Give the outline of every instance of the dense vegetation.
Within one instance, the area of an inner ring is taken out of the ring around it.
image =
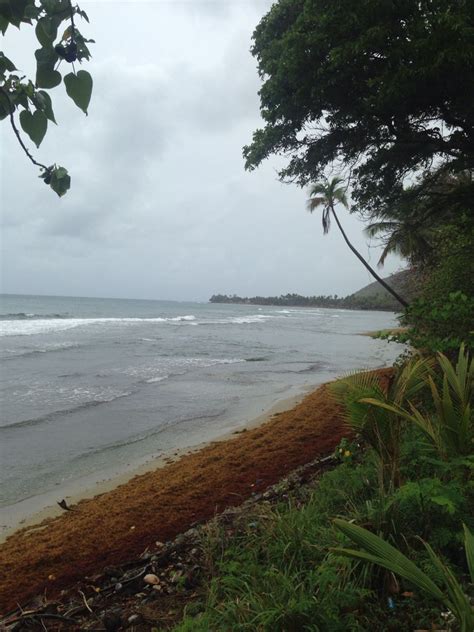
[[[289,293],[285,295],[265,297],[260,296],[250,297],[242,297],[235,295],[214,295],[209,299],[211,303],[224,303],[285,306],[293,306],[335,308],[370,310],[385,310],[392,311],[396,308],[391,301],[387,301],[386,297],[379,295],[375,297],[358,297],[354,295],[339,298],[337,295],[302,296],[294,293]]]
[[[408,342],[417,348],[454,353],[464,341],[470,349],[474,349],[474,224],[472,218],[464,213],[454,220],[438,226],[432,237],[432,251],[419,266],[424,278],[419,298],[411,304],[402,317],[402,322],[409,326],[408,332],[395,338],[401,342]]]
[[[470,600],[470,582],[474,582],[474,485],[472,480],[474,427],[470,404],[473,394],[474,365],[462,348],[455,363],[440,354],[436,360],[417,358],[397,366],[388,387],[382,387],[374,374],[364,373],[345,378],[334,385],[334,394],[344,405],[348,425],[354,433],[352,441],[344,440],[335,453],[341,464],[324,476],[307,498],[290,498],[275,508],[264,504],[246,519],[239,530],[210,531],[202,543],[207,561],[207,585],[201,598],[191,603],[184,621],[175,632],[225,630],[282,632],[368,630],[381,632],[420,629],[440,629],[470,632],[474,627],[474,607]]]
[[[216,533],[207,544],[210,584],[203,599],[177,630],[340,631],[439,629],[461,632],[474,631],[474,483],[473,352],[474,334],[474,105],[464,97],[474,86],[474,3],[470,0],[404,2],[333,0],[278,0],[256,28],[253,49],[263,83],[260,93],[263,126],[244,149],[247,169],[254,169],[271,154],[286,155],[288,162],[279,177],[310,187],[311,212],[321,206],[324,232],[333,218],[353,252],[334,210],[338,202],[367,221],[367,234],[383,243],[380,266],[391,252],[403,256],[419,281],[419,296],[412,296],[400,319],[406,330],[389,338],[412,345],[395,365],[393,377],[384,389],[372,374],[362,373],[339,380],[332,391],[343,407],[354,442],[344,441],[337,453],[342,463],[324,478],[305,502],[290,499],[277,509],[262,509],[237,534]],[[362,308],[361,297],[302,297],[290,294],[276,298],[213,296],[215,302]],[[347,180],[347,188],[329,199],[334,170]],[[350,206],[345,193],[350,192],[355,204]]]
[[[463,96],[471,91],[474,84],[474,4],[472,0],[423,0],[419,2],[388,2],[381,0],[355,3],[350,0],[278,0],[254,31],[252,50],[263,84],[259,93],[264,127],[255,132],[251,143],[243,149],[247,169],[254,169],[271,154],[287,156],[289,162],[279,171],[280,179],[310,186],[310,211],[322,206],[324,232],[332,215],[349,247],[377,279],[376,273],[350,244],[334,211],[337,202],[366,219],[368,236],[380,239],[384,248],[379,264],[393,251],[405,258],[425,282],[420,299],[410,303],[403,295],[398,297],[406,309],[403,322],[411,329],[401,340],[427,350],[454,351],[463,340],[471,347],[474,327],[473,269],[474,181],[474,104]],[[334,181],[339,185],[338,195],[328,196]]]
[[[258,305],[296,306],[370,310],[400,311],[400,304],[379,283],[375,282],[346,297],[339,297],[335,295],[302,296],[295,293],[289,293],[285,295],[265,297],[261,296],[249,297],[242,297],[235,295],[215,294],[210,299],[211,303],[237,303]],[[411,301],[418,297],[420,292],[420,281],[418,277],[413,271],[407,270],[393,274],[385,280],[395,289]]]
[[[252,143],[243,149],[247,168],[254,169],[271,154],[286,155],[290,161],[280,172],[280,177],[306,185],[325,177],[327,168],[343,169],[352,176],[352,195],[360,212],[373,218],[404,203],[408,214],[412,204],[429,196],[434,200],[446,177],[474,168],[474,122],[472,100],[465,98],[474,85],[474,8],[472,0],[430,0],[391,2],[376,0],[355,3],[351,0],[278,0],[255,30],[252,49],[263,84],[259,93],[264,127],[255,132]],[[449,204],[472,201],[474,186],[471,181],[462,189],[456,188],[449,193]],[[444,215],[444,201],[435,208]]]

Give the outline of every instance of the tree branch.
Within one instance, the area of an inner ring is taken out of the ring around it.
[[[74,15],[74,11],[72,5],[71,0],[69,0],[68,4],[69,4],[70,15],[71,21],[71,41],[75,43],[75,30]]]
[[[11,125],[14,132],[20,145],[24,151],[27,156],[34,165],[39,167],[47,171],[50,168],[45,165],[36,161],[24,143],[16,126],[14,118],[14,108],[11,102],[10,96],[6,90],[0,85],[0,90],[7,100],[10,112],[9,114],[10,120]]]

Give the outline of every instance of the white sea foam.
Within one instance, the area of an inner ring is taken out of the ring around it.
[[[215,358],[175,357],[173,358],[162,358],[156,363],[144,365],[135,365],[122,368],[116,368],[104,373],[97,373],[96,377],[105,378],[114,374],[121,374],[129,376],[140,382],[151,383],[160,382],[173,376],[182,375],[196,368],[208,368],[217,365],[222,365],[246,362],[243,358]]]
[[[212,325],[247,324],[262,323],[269,319],[278,318],[278,317],[271,315],[265,315],[255,314],[257,315],[241,316],[237,316],[229,317],[224,319],[220,319],[205,321],[198,324]]]
[[[185,315],[168,318],[163,318],[159,317],[151,318],[93,318],[47,319],[23,320],[5,320],[0,322],[0,336],[13,336],[43,334],[57,332],[79,327],[92,325],[111,324],[125,325],[135,323],[162,323],[187,322],[191,323],[197,318],[193,315]]]
[[[28,402],[44,405],[59,405],[60,409],[86,405],[93,403],[105,403],[130,395],[131,391],[112,386],[105,386],[97,387],[96,385],[80,386],[61,386],[37,382],[31,384],[27,389],[21,388],[11,391],[11,395],[17,403]]]
[[[240,317],[232,317],[228,319],[230,323],[239,324],[246,324],[259,323],[274,317],[273,316],[265,315],[254,315],[256,316]]]
[[[79,348],[79,344],[71,342],[65,342],[61,343],[54,343],[50,344],[25,346],[18,348],[11,349],[7,348],[2,350],[2,359],[11,359],[23,357],[33,356],[37,354],[45,354],[51,352],[67,351],[72,349]]]

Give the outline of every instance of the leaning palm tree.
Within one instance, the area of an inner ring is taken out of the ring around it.
[[[342,227],[338,217],[335,211],[335,205],[339,203],[348,209],[348,204],[347,197],[343,188],[338,186],[344,181],[338,177],[331,179],[333,180],[314,184],[310,190],[310,198],[307,202],[307,208],[312,214],[317,208],[322,207],[322,222],[324,235],[329,232],[331,221],[333,217],[346,243],[351,250],[376,280],[398,301],[402,304],[405,309],[409,304],[378,275],[351,243]]]
[[[413,263],[424,263],[432,252],[433,248],[430,242],[433,235],[433,229],[425,225],[419,221],[404,217],[399,219],[394,217],[380,220],[369,225],[364,232],[371,238],[380,238],[384,247],[383,251],[379,260],[378,266],[382,267],[387,256],[392,253],[397,254]]]
[[[404,213],[394,212],[390,215],[387,215],[367,226],[364,232],[371,238],[375,237],[380,239],[384,247],[382,254],[378,262],[379,267],[383,266],[388,255],[394,253],[406,259],[413,265],[426,263],[433,251],[432,241],[434,234],[432,218],[423,216],[411,217]]]

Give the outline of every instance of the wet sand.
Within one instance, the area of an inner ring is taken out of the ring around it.
[[[42,593],[51,598],[62,589],[108,565],[121,564],[137,556],[156,541],[166,541],[199,522],[205,521],[226,507],[239,504],[253,493],[261,491],[297,467],[321,455],[331,453],[347,432],[338,406],[331,397],[327,385],[322,385],[290,410],[274,413],[267,422],[240,432],[230,439],[212,443],[163,466],[141,474],[118,486],[116,480],[109,482],[114,488],[74,504],[73,499],[68,499],[75,510],[64,512],[58,517],[48,517],[40,525],[24,527],[11,535],[0,547],[0,610],[5,613],[19,604],[23,606],[35,595]]]
[[[109,471],[78,479],[66,485],[61,485],[45,493],[25,500],[13,505],[4,507],[1,511],[0,538],[0,545],[17,530],[36,526],[45,520],[63,515],[64,511],[58,506],[57,501],[65,499],[68,505],[74,505],[82,500],[91,498],[109,491],[129,481],[136,476],[161,468],[177,460],[186,455],[199,450],[214,442],[227,441],[242,431],[257,427],[268,420],[273,414],[285,411],[297,405],[307,393],[313,391],[317,385],[311,387],[306,387],[302,393],[280,400],[262,414],[244,424],[240,424],[231,430],[224,431],[217,437],[214,433],[210,438],[203,437],[202,441],[197,444],[180,447],[156,456],[151,455],[117,470],[113,468]]]

